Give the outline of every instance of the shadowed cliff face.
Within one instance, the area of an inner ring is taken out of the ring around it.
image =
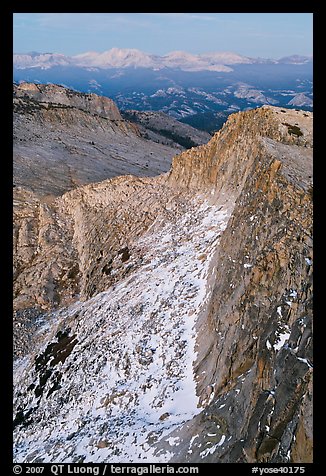
[[[263,138],[250,146],[250,152],[231,172],[236,181],[227,184],[229,191],[240,188],[231,217],[215,256],[211,279],[212,296],[205,310],[198,320],[198,356],[195,368],[198,394],[207,407],[192,423],[175,434],[182,442],[177,448],[173,461],[271,462],[312,460],[311,396],[312,356],[312,213],[311,180],[312,172],[310,138],[295,138],[280,134],[276,127],[271,132],[265,130],[261,124],[260,109],[251,113],[257,127],[263,134]],[[275,115],[282,114],[279,110],[268,110],[267,114],[277,127]],[[206,432],[205,440],[196,445],[192,439],[198,433],[200,441]],[[299,118],[302,113],[294,112],[292,117]],[[191,186],[194,179],[187,181]],[[214,437],[206,436],[215,432]]]
[[[170,173],[153,178],[120,177],[71,191],[48,204],[29,196],[30,209],[23,214],[24,190],[17,189],[21,212],[17,211],[15,305],[21,316],[27,309],[60,310],[38,323],[38,334],[18,348],[17,354],[27,353],[27,360],[17,362],[16,390],[17,461],[83,461],[266,462],[310,462],[312,458],[312,113],[265,107],[233,115],[208,144],[182,153],[174,158]],[[59,443],[68,430],[53,431],[59,412],[63,421],[71,421],[71,437],[66,444]],[[193,400],[182,409],[185,393]],[[85,379],[74,376],[76,369],[85,375]],[[62,341],[58,331],[67,333]]]

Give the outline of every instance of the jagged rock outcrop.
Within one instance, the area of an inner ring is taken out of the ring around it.
[[[269,106],[233,115],[209,143],[175,156],[170,173],[151,178],[121,177],[75,189],[48,203],[29,198],[30,208],[17,227],[15,253],[17,265],[15,289],[20,329],[23,313],[39,311],[42,316],[31,324],[37,329],[31,342],[25,341],[25,358],[17,360],[15,366],[15,452],[17,461],[201,462],[311,462],[312,455],[312,114]]]

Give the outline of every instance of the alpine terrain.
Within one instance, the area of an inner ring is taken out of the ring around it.
[[[14,98],[15,106],[14,270],[15,348],[14,373],[14,453],[16,462],[200,462],[312,462],[312,134],[313,113],[268,105],[230,115],[223,127],[206,143],[186,150],[152,141],[156,133],[151,126],[149,138],[142,137],[147,122],[151,125],[154,117],[129,112],[135,122],[123,118],[113,102],[95,95],[84,95],[54,86],[28,85],[16,87]]]
[[[57,53],[44,53],[14,54],[14,80],[19,83],[23,81],[38,83],[57,83],[81,92],[99,94],[113,99],[121,110],[160,111],[183,122],[212,133],[219,130],[229,115],[235,112],[264,105],[272,105],[289,108],[299,108],[312,111],[313,103],[313,56],[293,55],[277,59],[247,57],[234,52],[214,51],[195,55],[185,51],[173,51],[162,56],[150,54],[136,49],[112,48],[101,53],[93,51],[73,56],[68,56]]]

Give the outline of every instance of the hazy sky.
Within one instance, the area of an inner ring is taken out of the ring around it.
[[[277,58],[293,54],[312,55],[312,13],[14,13],[14,53],[24,53],[33,51],[42,52],[53,52],[73,55],[88,51],[105,51],[113,47],[124,48],[136,48],[149,53],[162,55],[174,50],[180,50],[196,53],[216,51],[230,51],[249,56]]]

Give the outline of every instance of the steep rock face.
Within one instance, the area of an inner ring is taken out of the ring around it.
[[[307,389],[311,381],[312,357],[311,327],[312,323],[312,249],[311,234],[312,206],[306,183],[299,188],[294,187],[280,172],[282,163],[272,154],[261,170],[256,162],[255,172],[249,175],[241,194],[236,203],[232,217],[224,234],[216,258],[218,262],[210,304],[199,323],[199,341],[207,343],[200,348],[196,366],[198,393],[204,402],[211,402],[201,416],[194,422],[188,440],[183,433],[177,435],[183,443],[183,448],[175,459],[234,462],[273,461],[298,461],[292,453],[292,446],[296,445],[297,433],[307,428],[304,438],[305,456],[301,455],[301,461],[311,462],[312,447],[310,421],[303,422],[301,405],[302,397],[311,410],[311,391]],[[194,448],[190,441],[195,435],[207,432],[212,433],[211,418],[215,420],[215,437]],[[228,442],[219,445],[223,438]]]
[[[214,283],[210,303],[198,324],[199,340],[207,344],[201,346],[195,367],[197,376],[197,391],[204,403],[210,402],[205,411],[191,423],[191,427],[176,433],[182,444],[173,460],[192,461],[251,462],[258,461],[312,461],[311,407],[312,343],[311,338],[312,312],[312,196],[311,115],[296,111],[286,112],[273,108],[244,113],[239,119],[235,115],[219,137],[215,136],[217,152],[232,120],[245,119],[248,129],[242,128],[236,139],[231,138],[231,148],[235,148],[236,140],[241,140],[241,132],[246,129],[242,141],[250,144],[241,160],[227,166],[233,178],[228,184],[228,192],[232,194],[237,186],[241,191],[236,201],[233,214],[223,235],[216,258],[218,265],[213,277]],[[170,179],[174,179],[173,172],[175,167],[179,177],[184,176],[188,187],[198,186],[196,173],[197,157],[189,152],[173,166]],[[218,194],[223,190],[224,161],[222,152],[213,156],[218,159],[217,173],[213,166],[206,175],[200,174],[205,186],[217,174]],[[216,432],[214,438],[208,438],[198,446],[193,444],[193,437],[212,430],[212,424]],[[290,123],[296,125],[303,135],[289,134]],[[264,137],[258,142],[252,141],[251,133],[258,135],[258,131]],[[299,460],[296,451],[298,437],[302,451]],[[188,172],[188,177],[180,172],[183,166]],[[230,162],[228,146],[226,161]],[[197,149],[199,156],[207,156]]]
[[[166,204],[169,200],[167,189],[160,186],[160,179],[140,178],[124,176],[74,190],[49,203],[40,202],[34,198],[34,206],[28,215],[23,205],[24,216],[15,220],[18,224],[14,235],[15,293],[14,308],[19,309],[35,305],[47,309],[68,303],[74,295],[87,298],[100,291],[104,290],[120,277],[116,270],[124,261],[124,256],[131,254],[129,248],[135,238],[144,232],[153,222],[158,215],[164,214]],[[24,199],[27,193],[22,193],[20,204]]]
[[[181,154],[175,158],[170,173],[156,178],[122,177],[72,191],[48,204],[35,204],[17,236],[27,236],[33,245],[28,252],[17,238],[20,266],[16,284],[17,309],[38,305],[49,311],[60,304],[61,311],[42,318],[27,357],[16,362],[16,461],[66,461],[283,462],[309,462],[312,458],[312,135],[312,114],[269,107],[263,108],[234,115],[208,144]],[[68,269],[79,264],[70,277]],[[189,396],[189,405],[183,405],[185,395]]]
[[[71,108],[79,109],[89,113],[97,115],[113,121],[122,121],[121,115],[115,103],[109,98],[92,94],[79,93],[61,86],[52,84],[22,83],[18,85],[14,85],[14,95],[18,98],[31,98],[41,103],[48,104],[66,105]]]

